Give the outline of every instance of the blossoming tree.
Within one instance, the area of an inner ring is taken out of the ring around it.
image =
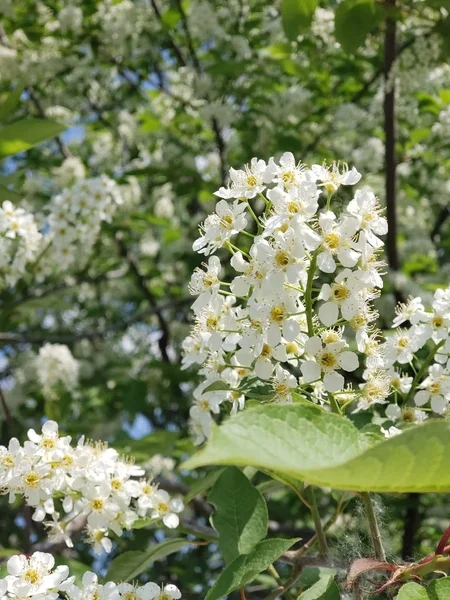
[[[278,1],[132,0],[14,2],[0,1],[0,325],[0,492],[0,597],[12,600],[169,600],[181,598],[230,599],[444,598],[450,595],[449,493],[450,309],[448,226],[449,16],[447,2],[407,0]]]

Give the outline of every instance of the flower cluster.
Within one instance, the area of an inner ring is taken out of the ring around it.
[[[429,411],[441,415],[447,413],[450,400],[450,288],[444,289],[437,289],[430,310],[426,309],[420,297],[409,298],[407,302],[397,307],[397,314],[393,324],[396,332],[387,339],[384,345],[384,365],[391,377],[391,385],[398,396],[412,401],[419,409],[414,410],[416,420],[423,420]],[[411,419],[411,407],[403,406],[401,401],[386,407],[387,415],[394,420],[403,418]],[[413,378],[400,371],[412,363],[419,351],[423,357],[420,367]],[[394,364],[398,364],[398,369],[394,370]],[[405,328],[405,323],[410,326]]]
[[[71,446],[70,436],[59,437],[58,424],[53,421],[46,421],[43,426],[40,435],[30,428],[28,438],[22,447],[15,437],[10,442],[8,448],[0,445],[0,490],[8,495],[11,503],[18,494],[23,497],[27,505],[34,508],[33,520],[41,521],[51,514],[52,521],[45,523],[51,531],[51,536],[72,545],[68,532],[68,525],[82,516],[86,522],[88,538],[98,553],[103,549],[109,552],[113,546],[108,536],[111,531],[118,535],[124,530],[130,529],[138,518],[150,516],[149,520],[161,520],[168,528],[176,528],[179,523],[178,513],[184,509],[181,500],[171,499],[167,493],[150,480],[143,478],[144,470],[125,458],[120,457],[117,451],[100,442],[86,442],[82,437],[76,446]],[[60,509],[66,514],[60,521]]]
[[[40,271],[45,274],[53,269],[64,271],[75,265],[80,266],[87,260],[98,237],[102,222],[110,222],[118,206],[124,203],[120,187],[113,180],[106,176],[102,176],[94,178],[78,180],[72,187],[66,188],[60,193],[53,197],[50,204],[50,213],[48,219],[48,225],[50,232],[47,236],[49,248],[45,255]]]
[[[430,402],[431,409],[441,414],[446,410],[450,385],[445,367],[449,352],[450,292],[438,290],[431,312],[426,312],[419,298],[400,308],[394,326],[411,319],[412,327],[383,341],[382,333],[375,326],[377,314],[372,305],[383,285],[381,274],[383,264],[378,258],[388,226],[376,197],[367,186],[360,187],[346,203],[340,186],[357,185],[361,177],[357,171],[340,164],[307,166],[296,162],[291,153],[285,153],[278,162],[253,159],[243,171],[230,170],[230,185],[215,192],[221,199],[201,227],[201,236],[194,244],[194,249],[209,257],[203,268],[197,268],[191,277],[190,292],[199,296],[194,303],[195,325],[183,344],[185,368],[198,362],[204,379],[194,392],[195,403],[190,412],[192,428],[199,444],[209,435],[214,414],[218,415],[226,402],[233,412],[243,407],[247,397],[282,402],[310,400],[341,412],[343,407],[354,411],[371,409],[378,404],[387,404],[390,395],[395,399],[386,409],[386,418],[400,417],[412,397],[420,407]],[[396,366],[410,363],[429,339],[438,362],[430,367],[428,377],[422,381],[420,372],[414,380],[397,371]],[[223,247],[232,255],[229,263],[236,275],[228,282],[220,281],[221,261],[214,253]],[[412,420],[424,418],[420,410]],[[233,241],[239,233],[240,247]],[[345,373],[352,373],[351,380],[346,380]]]
[[[23,208],[16,208],[11,202],[6,200],[0,208],[0,288],[5,286],[14,286],[25,272],[27,264],[36,259],[40,248],[41,236],[36,225],[32,214],[28,213]]]
[[[7,563],[7,574],[0,582],[0,597],[6,600],[26,599],[31,600],[55,600],[62,594],[71,600],[87,600],[93,598],[100,598],[104,600],[128,600],[132,599],[147,600],[177,600],[182,597],[179,589],[173,584],[166,585],[162,588],[153,582],[149,582],[142,586],[120,583],[108,582],[100,585],[96,574],[88,571],[83,575],[81,586],[75,584],[75,576],[69,576],[69,568],[64,565],[55,567],[55,559],[51,554],[40,552],[34,552],[31,556],[15,555],[10,558]]]
[[[38,355],[35,360],[35,366],[39,382],[45,395],[49,397],[53,396],[58,387],[62,387],[68,391],[73,391],[76,387],[78,383],[79,367],[79,363],[73,356],[70,350],[66,345],[46,343],[40,349]]]

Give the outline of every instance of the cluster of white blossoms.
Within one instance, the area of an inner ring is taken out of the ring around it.
[[[104,175],[94,178],[78,180],[72,187],[66,188],[60,193],[55,195],[50,202],[50,213],[48,219],[49,233],[46,237],[48,245],[48,249],[41,264],[40,273],[45,275],[54,270],[61,272],[75,265],[79,268],[87,260],[98,237],[103,222],[110,222],[118,206],[124,203],[120,186],[109,177]]]
[[[52,397],[60,386],[71,393],[77,387],[79,372],[79,363],[73,356],[70,350],[66,345],[46,343],[40,349],[34,363],[38,379],[45,396]]]
[[[29,263],[37,258],[39,252],[41,241],[41,235],[38,230],[34,220],[33,215],[21,208],[17,208],[9,201],[5,200],[0,208],[0,288],[7,286],[14,286],[17,282],[24,274]]]
[[[443,413],[447,374],[439,365],[447,360],[450,343],[446,346],[450,313],[444,305],[449,292],[438,291],[432,313],[419,311],[421,321],[404,334],[396,335],[385,342],[374,324],[377,314],[372,305],[383,285],[379,255],[383,245],[380,236],[387,233],[387,223],[376,197],[368,187],[359,187],[348,202],[340,187],[356,185],[362,177],[356,170],[337,164],[307,166],[297,162],[291,153],[285,153],[277,164],[271,157],[268,163],[255,158],[242,171],[230,170],[230,185],[215,192],[221,199],[201,227],[201,236],[194,244],[194,249],[209,257],[208,262],[193,272],[189,291],[199,296],[193,304],[195,324],[183,344],[185,369],[197,362],[204,379],[194,392],[195,403],[190,412],[192,428],[198,444],[209,436],[214,416],[221,412],[221,406],[228,404],[233,412],[243,407],[247,398],[284,402],[312,400],[340,413],[348,406],[353,410],[367,410],[377,404],[386,404],[391,393],[400,414],[412,395],[420,406],[430,402],[433,410]],[[430,338],[439,347],[443,361],[431,367],[428,379],[409,380],[395,369],[396,365],[412,362],[414,355]],[[224,248],[232,255],[229,263],[236,275],[228,282],[220,280],[221,262],[215,251]],[[440,383],[439,401],[431,395],[436,386],[436,377]],[[395,412],[391,407],[385,416],[391,419]],[[346,381],[345,373],[353,373],[351,381]],[[411,312],[408,304],[399,314]],[[421,420],[421,411],[412,419]],[[239,247],[233,240],[239,235]]]
[[[63,565],[55,567],[55,559],[51,554],[40,552],[34,552],[31,556],[21,555],[14,555],[7,562],[7,575],[0,580],[0,599],[5,600],[55,600],[59,597],[66,597],[70,600],[89,600],[93,598],[98,598],[104,600],[128,600],[137,598],[141,600],[177,600],[182,597],[179,590],[173,583],[161,587],[150,581],[142,586],[121,583],[117,584],[110,581],[100,585],[96,574],[88,571],[82,577],[81,586],[75,584],[75,576],[69,576],[69,567]]]
[[[27,439],[23,446],[13,437],[7,447],[0,446],[0,489],[13,502],[17,494],[22,496],[28,506],[34,508],[33,519],[42,522],[49,514],[52,520],[44,523],[49,529],[51,537],[56,540],[64,540],[68,546],[73,546],[68,532],[73,521],[82,519],[86,524],[88,538],[97,553],[111,550],[112,543],[108,536],[111,531],[120,536],[124,530],[130,530],[139,517],[157,521],[161,520],[169,528],[176,528],[179,523],[178,515],[184,508],[181,500],[171,499],[166,491],[158,489],[158,485],[143,477],[146,472],[103,442],[88,442],[83,438],[73,447],[69,436],[59,437],[57,422],[47,421],[43,426],[40,435],[30,428]]]

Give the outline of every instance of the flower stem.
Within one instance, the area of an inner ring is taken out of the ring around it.
[[[257,225],[257,233],[258,235],[262,232],[263,228],[257,216],[253,210],[249,202],[248,201],[247,206],[249,211],[255,221]]]
[[[415,391],[420,381],[426,373],[428,368],[434,357],[439,348],[444,344],[445,340],[442,340],[431,349],[427,357],[423,362],[420,369],[415,375],[410,389],[405,399],[405,405],[412,398]]]
[[[319,555],[323,557],[327,556],[328,552],[328,547],[325,534],[318,509],[317,502],[314,490],[311,484],[305,491],[305,495],[309,501],[310,505],[311,514],[313,518],[316,530],[319,548]]]
[[[378,522],[376,516],[371,496],[368,492],[362,492],[360,495],[364,505],[369,526],[369,530],[376,559],[383,562],[386,562],[386,555],[383,546]]]
[[[314,276],[316,268],[317,259],[317,255],[318,251],[316,250],[313,254],[311,258],[308,273],[307,283],[305,293],[305,305],[307,322],[308,330],[308,336],[313,338],[314,334],[314,329],[312,311],[312,292]]]

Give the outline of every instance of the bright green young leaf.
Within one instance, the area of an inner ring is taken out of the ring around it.
[[[229,565],[225,569],[221,574],[206,596],[204,600],[218,600],[235,590],[240,588],[248,584],[254,580],[257,575],[263,571],[292,546],[298,539],[269,539],[259,543],[252,552],[246,555],[240,555]]]
[[[335,16],[335,35],[337,40],[345,51],[349,53],[355,52],[358,48],[364,44],[367,36],[376,25],[378,13],[377,13],[374,0],[345,0],[337,5]]]
[[[26,150],[44,141],[52,138],[63,132],[67,127],[58,123],[46,119],[26,118],[5,126],[0,129],[0,157],[12,155]]]
[[[396,596],[396,600],[448,600],[450,597],[450,577],[446,577],[441,579],[432,581],[427,588],[424,587],[416,583],[408,583],[401,588],[398,595]]]
[[[214,427],[211,437],[205,448],[185,463],[184,468],[194,468],[208,464],[249,465],[285,473],[290,476],[318,485],[340,489],[368,491],[427,492],[450,492],[450,472],[447,464],[450,451],[450,422],[442,420],[431,420],[422,425],[409,428],[400,435],[376,443],[367,448],[367,437],[362,434],[346,419],[326,412],[317,407],[308,407],[299,405],[283,406],[272,405],[247,410],[229,419],[220,427]]]
[[[123,581],[130,581],[134,579],[149,567],[152,563],[180,550],[191,544],[187,539],[177,538],[153,545],[147,551],[131,551],[125,552],[113,560],[108,571],[106,579],[118,582]]]
[[[221,552],[226,564],[230,563],[241,554],[247,554],[267,535],[268,519],[266,502],[260,492],[254,487],[246,476],[236,466],[225,469],[210,492],[208,499],[215,507],[215,512],[211,520],[213,526],[219,534],[219,544]]]
[[[340,600],[340,592],[334,580],[334,575],[329,575],[320,579],[313,585],[299,596],[299,600]]]
[[[318,0],[283,0],[281,10],[282,22],[283,28],[288,39],[295,40],[302,31],[308,29],[311,23],[315,11],[318,4]]]
[[[23,81],[18,83],[14,89],[10,93],[4,102],[0,103],[0,123],[2,123],[12,114],[19,102],[20,98],[26,84]]]
[[[450,104],[450,89],[442,89],[444,90],[440,90],[439,95],[441,99],[444,104]]]

